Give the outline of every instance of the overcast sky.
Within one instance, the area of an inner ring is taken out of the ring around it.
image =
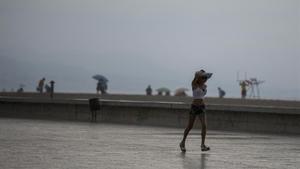
[[[240,90],[237,81],[237,72],[240,72],[240,79],[244,78],[247,71],[247,78],[254,77],[266,81],[261,87],[261,95],[265,98],[277,98],[300,99],[300,0],[145,0],[0,0],[0,89],[6,89],[17,88],[20,83],[26,84],[25,90],[34,90],[37,82],[41,77],[46,77],[47,81],[56,80],[56,91],[79,92],[94,92],[96,83],[91,76],[97,73],[105,75],[109,78],[109,93],[116,93],[124,92],[133,93],[143,93],[149,83],[154,88],[165,86],[174,89],[178,87],[190,87],[190,83],[196,70],[204,69],[215,74],[209,82],[209,96],[217,96],[217,87],[220,86],[226,90],[229,97],[238,97]]]

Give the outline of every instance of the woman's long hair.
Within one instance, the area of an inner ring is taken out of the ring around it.
[[[192,85],[192,89],[195,89],[199,84],[200,86],[199,82],[199,79],[201,76],[200,77],[201,73],[205,73],[205,72],[202,68],[201,70],[196,72],[193,80],[191,84]]]
[[[198,78],[199,80],[199,76],[195,75],[195,76],[191,84],[193,90],[199,85]]]

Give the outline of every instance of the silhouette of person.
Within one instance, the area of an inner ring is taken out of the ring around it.
[[[212,73],[207,73],[203,70],[202,70],[195,72],[195,76],[192,82],[193,101],[191,105],[190,113],[189,114],[189,121],[187,126],[185,130],[184,131],[183,138],[179,145],[182,152],[186,152],[185,144],[188,134],[193,127],[194,122],[197,116],[199,117],[201,124],[201,151],[207,151],[211,149],[209,147],[205,145],[206,131],[206,113],[205,109],[204,96],[206,95],[207,91],[206,81],[212,76]]]
[[[247,94],[247,86],[248,86],[246,82],[247,81],[242,81],[240,82],[241,92],[241,96],[244,100],[246,98]]]
[[[101,86],[101,85],[100,81],[98,81],[96,89],[97,93],[98,94],[99,94]]]
[[[53,98],[54,90],[54,85],[55,83],[52,79],[50,82],[50,97]]]
[[[147,85],[149,86],[146,88],[146,95],[151,96],[152,94],[152,90],[151,85]]]
[[[97,89],[97,93],[98,95],[101,91],[101,94],[106,94],[107,92],[106,93],[107,87],[107,83],[103,81],[101,81],[99,80],[97,84],[96,91]]]
[[[223,97],[227,94],[226,93],[223,89],[220,88],[222,87],[218,87],[219,98],[225,98]]]
[[[41,93],[43,93],[44,84],[46,79],[44,78],[42,78],[39,82],[37,87],[37,91]]]

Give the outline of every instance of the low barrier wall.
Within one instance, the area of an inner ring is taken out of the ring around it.
[[[207,113],[208,129],[219,130],[243,131],[291,134],[300,134],[300,109],[296,108],[265,106],[266,107],[258,106],[227,105],[215,104],[207,104]],[[108,100],[100,99],[101,110],[97,114],[97,122],[106,122],[132,124],[143,125],[150,125],[174,127],[179,127],[184,128],[188,120],[189,104],[182,102],[139,101],[121,100]],[[91,114],[87,99],[60,100],[12,98],[0,98],[0,117],[13,118],[47,119],[50,120],[66,120],[87,121],[91,121]],[[199,128],[199,123],[196,122],[194,127]]]

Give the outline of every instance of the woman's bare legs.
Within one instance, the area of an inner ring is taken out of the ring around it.
[[[185,151],[185,142],[188,135],[190,131],[193,127],[194,122],[196,118],[196,115],[192,114],[191,114],[190,113],[189,120],[188,124],[184,132],[183,138],[180,144],[180,147],[182,151]]]
[[[202,115],[199,116],[199,117],[201,124],[201,138],[202,136],[201,143],[201,150],[203,151],[207,151],[211,149],[205,145],[206,132],[207,128],[206,118],[205,114]]]

